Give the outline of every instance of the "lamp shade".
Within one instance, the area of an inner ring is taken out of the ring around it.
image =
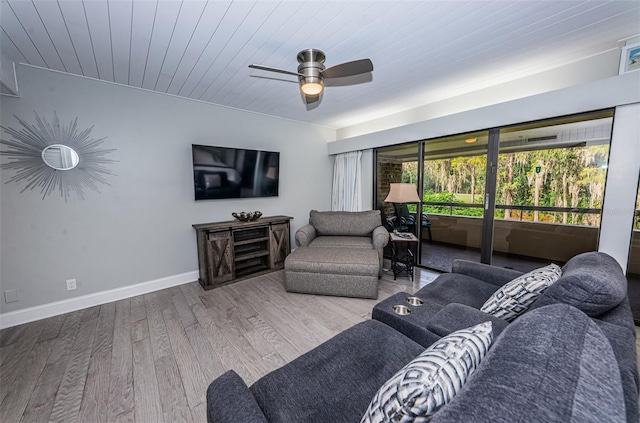
[[[384,201],[391,203],[419,203],[420,201],[415,185],[408,183],[390,183],[390,191],[387,197]]]

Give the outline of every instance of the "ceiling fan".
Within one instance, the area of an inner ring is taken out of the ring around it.
[[[301,91],[307,104],[318,101],[319,97],[323,90],[325,79],[342,78],[368,73],[373,71],[373,63],[369,58],[347,62],[327,68],[323,65],[326,58],[325,53],[317,49],[306,49],[298,52],[297,59],[299,65],[296,72],[255,64],[248,65],[250,68],[297,76],[300,86]]]

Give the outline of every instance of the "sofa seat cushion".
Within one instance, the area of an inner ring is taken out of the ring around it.
[[[325,235],[334,236],[344,235],[349,236],[370,236],[374,229],[382,224],[381,219],[380,211],[376,210],[357,212],[325,211],[310,210],[309,222],[315,229],[319,236]]]
[[[409,362],[424,351],[423,347],[385,325],[374,320],[368,320],[346,330],[285,366],[270,373],[255,383],[250,389],[270,423],[292,423],[296,422],[315,423],[356,423],[364,414],[372,398],[382,384]]]
[[[522,422],[558,422],[581,423],[626,422],[621,378],[611,345],[596,324],[582,312],[567,305],[559,304],[545,307],[528,312],[509,325],[495,341],[489,352],[475,372],[455,398],[435,415],[431,423],[463,422],[468,423],[493,422],[501,423]]]
[[[491,322],[485,322],[475,326],[457,331],[439,340],[399,371],[381,387],[373,398],[370,405],[360,423],[415,422],[426,422],[425,417],[431,416],[455,397],[489,350],[492,340]]]
[[[485,302],[496,290],[496,286],[468,276],[459,274],[449,273],[438,276],[436,280],[416,292],[416,296],[440,304],[444,306],[451,303],[457,303],[464,304],[479,310]]]
[[[332,248],[344,248],[367,249],[373,249],[371,237],[349,236],[317,236],[309,245],[309,247]]]

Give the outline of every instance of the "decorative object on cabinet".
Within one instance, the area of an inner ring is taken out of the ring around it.
[[[284,268],[284,260],[290,252],[290,223],[291,217],[283,216],[272,216],[244,222],[236,220],[192,225],[196,231],[197,241],[200,282],[204,289],[210,289]]]
[[[3,164],[1,168],[14,170],[16,174],[7,181],[27,183],[22,192],[36,188],[40,188],[43,199],[57,189],[66,202],[71,192],[75,192],[83,200],[85,187],[98,192],[98,184],[109,184],[104,176],[115,176],[106,166],[116,161],[104,157],[116,149],[104,149],[100,147],[106,138],[94,139],[90,137],[93,126],[80,131],[77,124],[78,118],[66,125],[61,125],[57,115],[54,111],[53,121],[49,123],[35,112],[36,125],[32,125],[14,115],[22,128],[1,127],[11,138],[10,140],[0,139],[0,144],[7,146],[0,154],[9,158],[7,163]]]
[[[234,217],[240,221],[244,221],[243,222],[256,220],[262,216],[262,212],[258,211],[253,211],[255,212],[233,212],[232,215]]]

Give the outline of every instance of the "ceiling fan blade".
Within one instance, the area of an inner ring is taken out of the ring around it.
[[[248,66],[250,68],[262,70],[279,73],[292,75],[297,76],[303,76],[303,75],[299,73],[281,69],[254,64],[252,64]]]
[[[324,78],[338,78],[356,75],[373,71],[373,62],[369,59],[362,59],[359,60],[343,63],[329,68],[323,71]]]

